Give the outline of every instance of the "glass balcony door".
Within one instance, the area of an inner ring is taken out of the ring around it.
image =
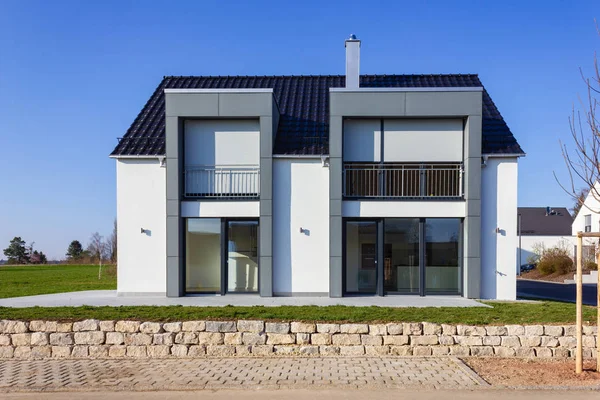
[[[345,227],[345,292],[349,294],[375,294],[377,290],[378,267],[377,234],[377,221],[347,221]]]
[[[384,258],[384,291],[387,293],[420,294],[420,231],[420,220],[417,218],[408,219],[390,218],[384,220],[384,233],[386,254]]]
[[[349,219],[344,222],[343,282],[345,294],[370,294],[374,295],[397,294],[411,294],[423,296],[427,294],[462,294],[462,220],[457,218],[380,218],[368,220]]]
[[[257,293],[259,272],[258,237],[259,224],[257,220],[246,220],[219,218],[187,218],[186,223],[185,248],[186,267],[185,271],[186,293],[190,294],[199,293],[213,293],[217,294],[236,293]]]
[[[227,235],[228,241],[227,272],[227,292],[252,293],[258,292],[258,221],[228,221]]]
[[[221,246],[221,220],[218,218],[189,218],[186,222],[186,293],[221,293],[221,288],[222,257]]]

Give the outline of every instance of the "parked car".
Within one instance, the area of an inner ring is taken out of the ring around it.
[[[520,266],[520,269],[521,273],[530,271],[534,269],[535,269],[537,264],[533,263],[527,263],[529,264],[524,264]]]

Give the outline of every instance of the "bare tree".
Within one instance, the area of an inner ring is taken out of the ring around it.
[[[576,208],[586,207],[595,213],[600,213],[600,209],[591,209],[589,205],[584,204],[585,197],[580,194],[587,189],[600,203],[600,113],[600,71],[597,54],[594,52],[594,72],[588,78],[580,68],[580,73],[586,87],[586,97],[579,99],[581,110],[576,110],[574,106],[569,121],[573,149],[569,149],[565,144],[561,142],[561,149],[569,174],[569,184],[558,183],[572,198],[576,203]],[[596,21],[596,30],[600,38],[600,30]]]
[[[90,237],[90,242],[88,246],[88,250],[92,258],[98,260],[99,266],[98,279],[101,279],[102,266],[102,262],[106,255],[106,250],[107,248],[106,243],[101,235],[97,231]]]
[[[110,250],[109,258],[111,262],[113,264],[117,262],[117,239],[118,241],[117,234],[117,221],[115,218],[113,225],[113,230],[107,241],[108,242],[109,252]]]

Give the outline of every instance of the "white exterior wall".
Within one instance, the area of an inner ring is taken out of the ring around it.
[[[481,297],[485,299],[493,299],[512,300],[516,299],[516,278],[515,267],[518,243],[517,228],[517,189],[518,167],[517,158],[489,158],[486,166],[482,168],[481,241]]]
[[[322,166],[321,160],[307,159],[288,159],[276,158],[273,163],[273,290],[275,294],[293,295],[312,294],[328,295],[329,290],[329,169]],[[300,233],[300,228],[308,231],[304,233]]]
[[[159,159],[117,159],[117,227],[119,236],[118,245],[117,290],[120,295],[149,293],[160,294],[166,294],[166,169],[160,166]],[[146,233],[141,233],[141,228],[146,229]]]
[[[587,196],[583,206],[575,217],[572,226],[572,235],[576,235],[579,231],[583,232],[585,228],[585,215],[591,215],[591,232],[600,232],[600,202],[593,193],[594,191],[590,191]],[[595,191],[599,193],[600,193],[600,183],[597,182]]]
[[[259,212],[260,208],[259,201],[183,201],[181,204],[181,216],[185,218],[206,218],[229,217],[259,217]]]
[[[342,206],[342,215],[345,217],[361,217],[366,218],[370,217],[421,218],[463,218],[466,216],[465,201],[445,201],[432,202],[408,201],[404,202],[394,201],[356,201],[344,200]]]
[[[541,243],[546,249],[559,246],[568,246],[569,250],[569,254],[573,254],[574,246],[576,243],[576,237],[568,236],[529,235],[520,237],[521,246],[518,248],[517,257],[520,255],[520,263],[518,257],[516,267],[519,272],[519,266],[528,263],[528,258],[535,255],[534,247]]]

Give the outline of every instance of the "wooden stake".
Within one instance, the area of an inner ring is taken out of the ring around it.
[[[583,243],[582,236],[582,232],[579,232],[577,236],[577,264],[576,287],[576,337],[577,341],[576,356],[576,373],[579,374],[583,372],[583,360],[582,337],[582,249]]]
[[[600,268],[597,268],[598,275],[597,288],[597,332],[596,336],[597,348],[597,364],[596,371],[600,373]],[[597,265],[600,265],[600,241],[597,249]]]

